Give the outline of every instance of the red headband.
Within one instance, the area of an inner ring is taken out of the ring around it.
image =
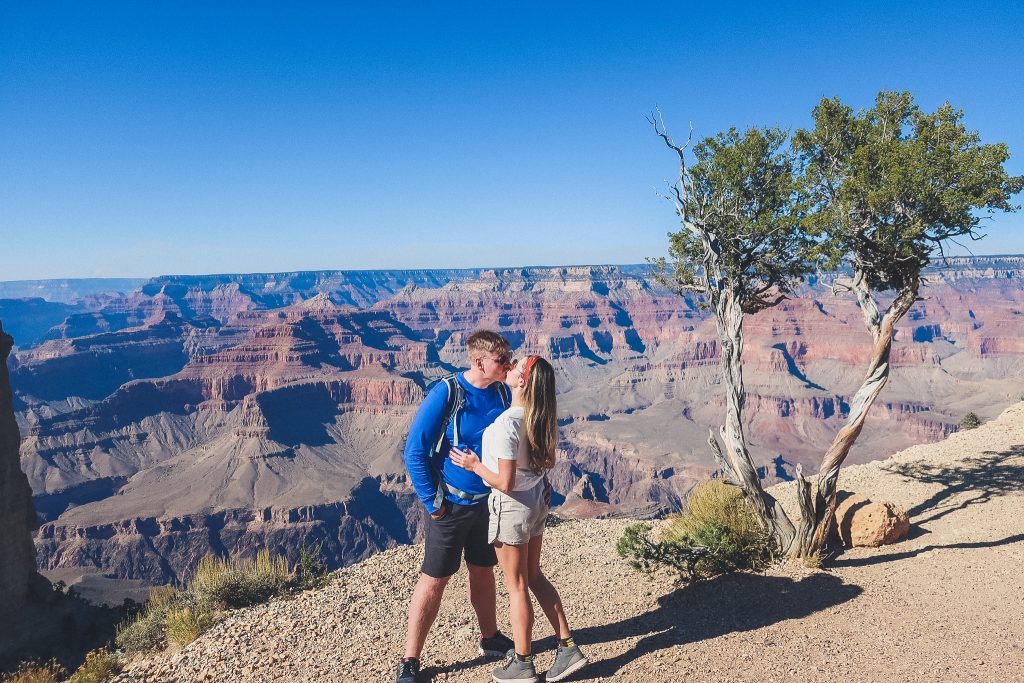
[[[540,357],[536,355],[531,355],[527,357],[525,364],[523,376],[524,386],[528,381],[529,375],[531,370],[533,366]]]

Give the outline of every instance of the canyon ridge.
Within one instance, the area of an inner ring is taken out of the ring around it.
[[[118,289],[91,283],[75,296],[51,296],[45,285],[0,284],[0,317],[16,345],[8,364],[20,442],[20,456],[41,524],[35,534],[38,567],[52,577],[104,576],[153,584],[181,581],[207,552],[248,557],[264,547],[296,559],[303,545],[320,545],[330,567],[345,566],[421,536],[421,509],[405,477],[401,454],[408,423],[431,382],[463,366],[464,339],[482,326],[504,333],[517,353],[537,352],[551,358],[559,373],[560,461],[552,476],[562,517],[650,517],[679,507],[692,485],[717,473],[705,441],[724,413],[714,324],[695,301],[660,289],[641,265],[580,267],[410,271],[358,271],[162,277]],[[896,331],[891,377],[850,457],[851,464],[877,460],[912,445],[943,440],[969,411],[989,419],[1020,398],[1024,381],[1024,256],[957,258],[927,271],[928,287]],[[870,340],[853,297],[833,294],[825,277],[774,309],[746,319],[746,417],[751,449],[768,484],[787,480],[797,463],[812,470],[843,421],[869,358]]]

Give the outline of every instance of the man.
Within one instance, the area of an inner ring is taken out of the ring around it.
[[[414,418],[404,452],[405,463],[415,490],[429,514],[426,528],[425,557],[409,609],[405,656],[399,665],[397,683],[416,683],[421,652],[429,630],[436,618],[445,587],[465,556],[469,579],[469,596],[480,626],[479,651],[486,656],[501,657],[515,644],[498,630],[496,618],[496,592],[493,568],[497,563],[495,551],[488,541],[488,511],[486,503],[489,489],[479,476],[456,466],[447,458],[452,447],[469,448],[480,454],[483,431],[509,406],[508,391],[503,382],[512,364],[508,341],[496,332],[481,330],[470,336],[466,347],[471,367],[448,382],[440,382],[428,393]],[[462,394],[464,404],[447,424],[442,438],[438,438],[450,407],[449,396]]]

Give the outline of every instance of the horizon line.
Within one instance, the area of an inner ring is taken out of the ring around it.
[[[224,272],[202,273],[169,273],[146,276],[119,276],[61,277],[28,278],[8,280],[0,280],[0,284],[84,281],[92,282],[118,280],[151,281],[167,278],[188,277],[231,277],[265,275],[293,275],[315,273],[364,273],[455,272],[472,272],[529,269],[582,268],[609,267],[629,267],[650,265],[646,263],[577,263],[577,264],[481,266],[475,267],[380,268],[320,269],[309,269],[274,271]],[[932,260],[926,268],[957,259],[975,259],[1024,258],[1024,253],[1000,253],[996,254],[974,254],[949,256]]]

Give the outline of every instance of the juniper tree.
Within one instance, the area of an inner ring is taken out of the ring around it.
[[[730,481],[737,485],[781,550],[789,546],[796,530],[776,500],[763,489],[745,443],[742,415],[745,396],[742,367],[744,317],[778,305],[812,271],[816,242],[803,228],[804,206],[799,195],[792,154],[787,150],[787,133],[777,128],[752,128],[740,134],[735,128],[703,140],[692,147],[693,164],[686,159],[693,129],[684,144],[673,142],[659,113],[648,119],[657,134],[678,157],[678,179],[669,192],[682,228],[670,234],[669,257],[653,261],[655,277],[678,294],[693,292],[714,312],[720,345],[722,377],[726,398],[725,424],[719,430],[726,449],[723,454],[713,431],[708,442]]]
[[[823,99],[813,111],[814,129],[798,131],[792,138],[812,205],[809,220],[816,230],[827,236],[834,262],[847,262],[853,275],[839,285],[854,292],[874,346],[864,381],[851,401],[849,417],[824,455],[814,495],[804,477],[799,477],[801,524],[790,555],[800,558],[815,554],[823,547],[831,528],[839,470],[862,429],[869,409],[887,382],[894,327],[918,299],[924,269],[935,256],[944,256],[947,245],[958,238],[980,239],[979,226],[985,213],[1016,210],[1009,199],[1024,186],[1024,177],[1009,176],[1004,165],[1009,155],[1005,144],[981,144],[979,133],[965,129],[962,112],[946,103],[931,114],[923,113],[909,93],[881,92],[872,108],[856,113],[837,99]]]

